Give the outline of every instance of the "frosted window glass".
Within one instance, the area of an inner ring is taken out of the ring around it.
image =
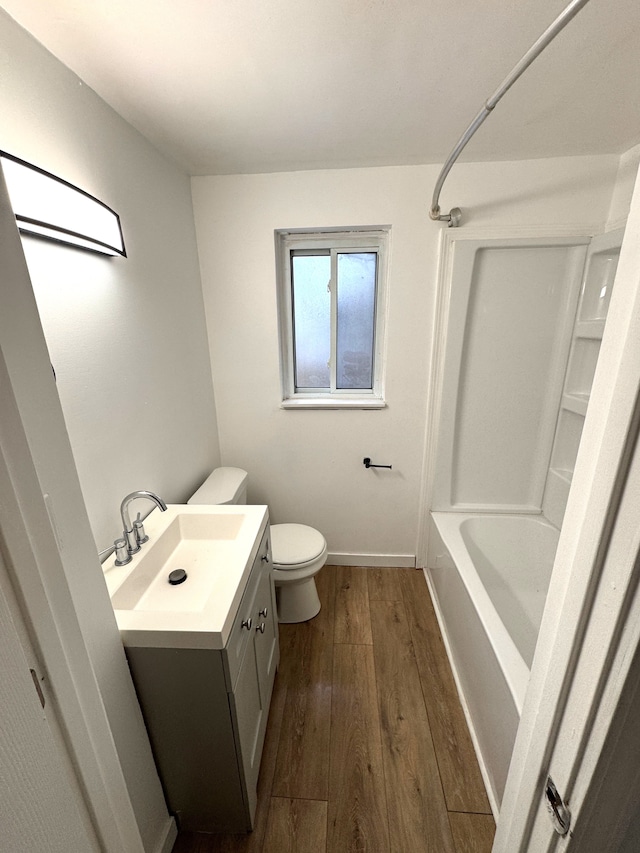
[[[292,296],[293,294],[295,383],[295,388],[330,388],[331,318],[331,297],[328,287],[330,279],[331,260],[329,254],[323,255],[305,255],[292,257]]]
[[[373,385],[373,350],[375,317],[376,265],[377,255],[374,251],[364,253],[338,253],[337,258],[337,369],[336,384],[338,389],[371,389]]]

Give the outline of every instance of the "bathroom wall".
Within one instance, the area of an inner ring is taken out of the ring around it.
[[[174,502],[185,499],[219,460],[215,412],[188,176],[166,159],[75,76],[0,10],[0,102],[2,109],[2,137],[0,147],[66,179],[101,199],[120,213],[128,259],[109,259],[25,237],[23,243],[92,528],[98,550],[108,547],[121,528],[118,509],[125,493],[147,488]]]
[[[250,500],[269,502],[273,520],[314,524],[326,534],[333,560],[388,565],[412,563],[417,547],[428,392],[440,226],[428,220],[428,205],[439,168],[435,166],[366,169],[192,178],[192,186],[223,463],[247,468],[251,475]],[[281,409],[273,229],[283,228],[388,224],[392,226],[385,381],[387,408],[380,411],[294,411]],[[597,233],[606,223],[618,166],[617,156],[500,163],[458,164],[450,175],[442,199],[443,208],[453,204],[463,207],[466,226],[479,232],[521,235],[532,231]],[[392,472],[365,470],[362,457],[393,466]]]
[[[2,148],[70,180],[120,212],[129,258],[109,260],[31,239],[23,240],[49,351],[58,378],[57,391],[51,380],[33,297],[23,277],[13,279],[3,267],[0,348],[10,370],[42,491],[49,495],[61,553],[42,554],[43,580],[60,633],[69,644],[68,662],[79,699],[94,725],[107,716],[109,750],[115,745],[120,765],[110,779],[123,774],[144,850],[156,853],[169,841],[169,817],[96,552],[113,540],[120,527],[118,505],[128,490],[152,488],[171,502],[184,499],[219,459],[215,412],[188,178],[162,156],[78,79],[0,11],[0,104],[2,115]],[[59,394],[74,459],[60,413]]]

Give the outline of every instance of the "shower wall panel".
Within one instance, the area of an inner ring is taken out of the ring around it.
[[[434,508],[446,510],[540,512],[569,347],[585,251],[578,238],[569,245],[551,241],[471,241],[455,244],[444,368],[444,385]]]

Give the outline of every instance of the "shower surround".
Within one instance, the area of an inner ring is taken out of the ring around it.
[[[453,239],[443,260],[451,271],[442,292],[442,352],[436,373],[439,390],[437,440],[433,445],[432,468],[434,487],[428,538],[427,575],[494,813],[498,816],[550,579],[616,267],[622,233],[614,232],[595,238]]]

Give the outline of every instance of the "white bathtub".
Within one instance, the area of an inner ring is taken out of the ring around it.
[[[432,538],[427,576],[456,679],[460,691],[494,813],[498,815],[513,746],[522,708],[559,535],[557,530],[541,516],[432,512]]]

